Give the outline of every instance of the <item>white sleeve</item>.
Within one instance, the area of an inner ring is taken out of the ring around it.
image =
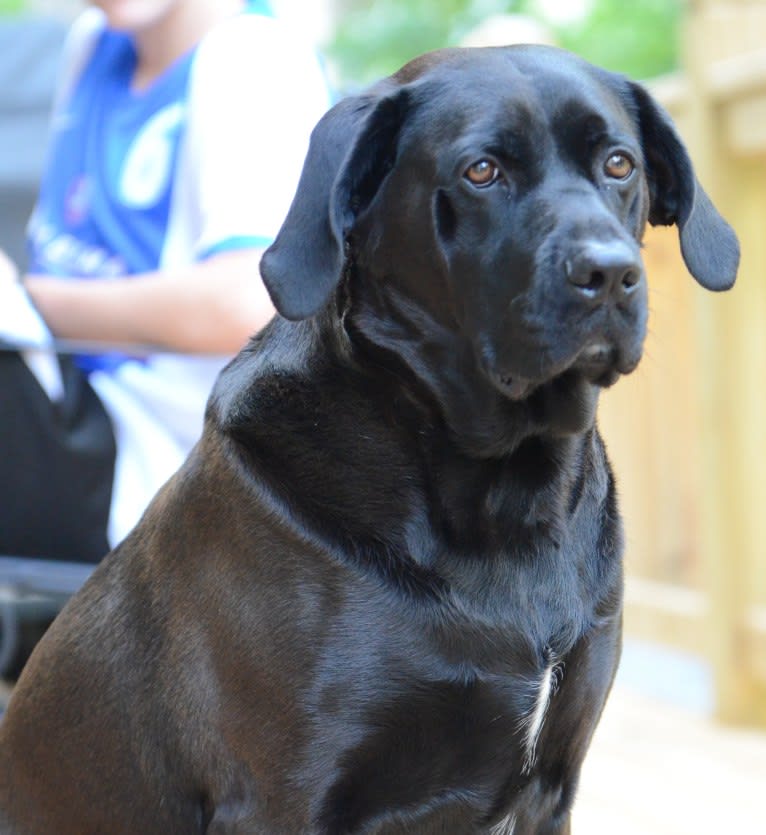
[[[89,8],[80,14],[69,29],[64,45],[59,75],[54,98],[54,113],[58,112],[70,94],[86,64],[105,25],[105,19],[103,14],[99,9]]]
[[[46,157],[50,156],[53,136],[56,132],[66,126],[66,105],[82,73],[96,46],[100,35],[105,27],[105,17],[99,8],[89,8],[80,14],[72,24],[67,33],[59,63],[57,80],[49,119],[47,144],[48,148]],[[37,201],[27,225],[27,238],[39,222]],[[45,165],[50,165],[47,157]]]
[[[179,160],[178,177],[179,204],[176,208],[192,226],[185,233],[190,258],[198,259],[220,249],[246,245],[265,246],[273,240],[285,216],[297,186],[312,128],[330,104],[327,86],[314,50],[278,21],[258,15],[244,15],[233,18],[217,28],[201,43],[191,71],[186,133]]]

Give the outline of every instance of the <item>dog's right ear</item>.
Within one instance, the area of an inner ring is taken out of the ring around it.
[[[638,117],[647,169],[650,200],[649,222],[653,225],[678,225],[682,256],[690,273],[704,288],[717,291],[727,290],[734,284],[739,263],[740,251],[736,233],[721,216],[696,178],[688,152],[677,134],[667,113],[658,105],[641,85],[629,82],[629,87],[635,103],[638,107]]]
[[[345,241],[357,215],[370,203],[395,160],[397,138],[409,107],[409,94],[401,87],[392,94],[372,93],[344,100],[330,110],[315,127],[296,193],[286,218],[274,242],[262,256],[260,268],[264,282],[279,313],[287,319],[298,320],[312,317],[325,305],[341,278],[345,261]]]

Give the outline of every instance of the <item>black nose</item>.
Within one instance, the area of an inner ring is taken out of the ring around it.
[[[642,277],[642,268],[637,256],[629,245],[622,241],[609,242],[591,241],[583,245],[575,255],[567,260],[565,267],[568,281],[580,295],[593,303],[602,303],[608,300],[620,301],[633,293],[639,285]]]

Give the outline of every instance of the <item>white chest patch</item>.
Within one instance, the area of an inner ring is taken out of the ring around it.
[[[494,826],[489,835],[513,835],[516,825],[516,816],[512,814]]]
[[[531,695],[534,699],[532,708],[520,721],[520,731],[523,735],[525,756],[522,768],[522,774],[528,774],[534,765],[536,758],[536,750],[539,736],[545,721],[551,697],[558,687],[562,669],[556,660],[552,659],[539,680],[530,680]]]

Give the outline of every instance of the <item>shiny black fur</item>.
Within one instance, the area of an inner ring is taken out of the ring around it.
[[[418,60],[376,87],[335,107],[316,129],[294,205],[261,270],[281,314],[224,371],[211,398],[204,437],[182,470],[157,497],[144,519],[58,620],[30,663],[0,730],[0,808],[6,815],[3,832],[47,835],[217,833],[359,835],[558,835],[567,834],[580,768],[615,673],[620,648],[622,537],[612,474],[595,423],[598,390],[636,367],[646,327],[646,287],[638,252],[646,221],[678,224],[686,264],[701,284],[714,290],[730,287],[736,273],[737,241],[696,182],[686,153],[665,116],[641,88],[554,49],[510,48],[436,53]],[[483,158],[492,160],[498,177],[486,186],[472,185],[466,171]],[[635,170],[623,180],[604,173],[616,151],[630,156]],[[550,701],[534,740],[529,729],[542,692]]]

